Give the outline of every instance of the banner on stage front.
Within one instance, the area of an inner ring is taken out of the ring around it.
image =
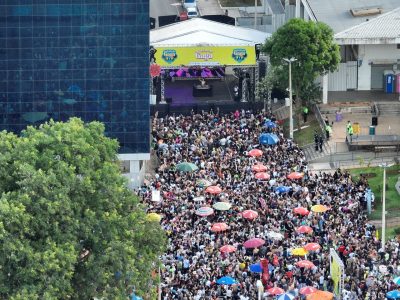
[[[225,46],[215,47],[209,46],[211,47],[164,47],[156,48],[156,52],[154,56],[157,64],[164,68],[174,68],[184,66],[210,66],[256,66],[256,61],[255,46]]]
[[[336,251],[332,248],[330,250],[330,275],[333,281],[334,286],[334,290],[333,291],[337,298],[338,299],[340,300],[342,295],[342,291],[344,282],[344,265],[342,261]]]

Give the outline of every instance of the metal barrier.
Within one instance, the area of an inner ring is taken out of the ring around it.
[[[313,104],[312,109],[314,113],[316,118],[317,118],[319,124],[322,132],[324,133],[325,131],[325,122],[322,117],[322,115],[317,104]],[[325,136],[323,136],[323,137],[325,141]]]

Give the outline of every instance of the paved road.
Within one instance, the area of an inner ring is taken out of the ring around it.
[[[177,0],[150,0],[150,17],[156,18],[156,27],[158,27],[158,16],[169,15],[178,15],[180,10],[181,10],[181,1]]]

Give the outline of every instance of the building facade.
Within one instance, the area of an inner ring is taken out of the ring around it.
[[[36,125],[51,119],[64,121],[73,116],[78,117],[88,122],[95,120],[104,122],[108,136],[119,139],[121,159],[129,161],[127,173],[138,173],[143,165],[141,161],[149,158],[149,60],[148,56],[149,44],[149,0],[1,0],[0,8],[0,130],[19,132],[29,125]]]

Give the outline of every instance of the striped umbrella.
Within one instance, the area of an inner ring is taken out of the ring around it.
[[[201,207],[195,211],[196,215],[204,217],[204,216],[208,216],[213,214],[214,212],[213,208],[209,207]]]
[[[290,294],[291,293],[286,293],[281,295],[276,299],[279,300],[290,300],[294,299],[294,295]]]

